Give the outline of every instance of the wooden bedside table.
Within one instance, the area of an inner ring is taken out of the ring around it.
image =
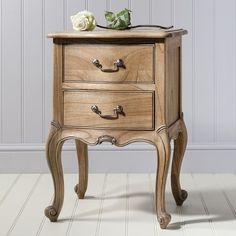
[[[87,145],[96,145],[105,142],[109,142],[117,146],[124,146],[133,142],[140,141],[152,144],[156,147],[158,160],[156,186],[156,201],[157,217],[161,228],[166,228],[170,221],[171,217],[165,210],[165,190],[166,180],[170,158],[170,140],[174,139],[174,152],[172,164],[171,179],[172,192],[177,205],[181,205],[187,197],[187,192],[181,189],[179,178],[181,165],[187,142],[187,133],[183,118],[181,103],[181,36],[188,32],[184,30],[161,31],[157,30],[144,29],[140,30],[114,31],[106,30],[88,32],[54,33],[48,35],[53,38],[54,46],[54,85],[53,108],[53,119],[46,149],[48,165],[52,174],[54,185],[54,199],[52,205],[45,209],[46,216],[52,221],[56,221],[61,211],[64,195],[64,185],[61,161],[61,149],[65,140],[74,139],[76,144],[79,166],[79,183],[74,187],[79,198],[84,198],[88,180],[88,154]]]

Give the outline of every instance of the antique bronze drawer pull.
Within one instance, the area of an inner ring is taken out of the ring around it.
[[[92,105],[91,108],[92,111],[97,114],[102,118],[107,119],[118,119],[119,114],[121,115],[125,115],[123,111],[123,107],[119,105],[117,105],[117,107],[113,109],[114,113],[114,115],[102,115],[102,113],[99,109],[97,105]]]
[[[119,68],[127,69],[126,68],[124,64],[124,61],[121,59],[117,59],[114,63],[114,68],[112,69],[103,69],[103,66],[98,59],[93,59],[92,63],[103,72],[111,73],[119,71]]]

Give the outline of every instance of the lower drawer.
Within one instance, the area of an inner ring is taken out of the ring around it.
[[[134,92],[96,91],[64,91],[64,125],[67,126],[80,127],[93,128],[116,129],[139,130],[154,130],[154,92]]]

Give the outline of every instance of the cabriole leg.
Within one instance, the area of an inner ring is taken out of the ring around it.
[[[75,191],[80,199],[83,199],[86,191],[87,190],[88,176],[88,151],[87,144],[86,144],[79,140],[75,140],[76,147],[77,153],[78,162],[79,172],[79,183],[74,187]]]
[[[47,145],[46,148],[46,154],[48,165],[52,175],[54,187],[54,197],[52,205],[48,206],[45,210],[45,215],[53,222],[57,221],[57,219],[60,213],[63,204],[64,196],[64,185],[63,172],[61,162],[61,151],[63,143],[59,139],[60,133],[61,131],[56,128],[57,127],[52,126],[48,139]]]
[[[181,189],[180,180],[180,173],[182,162],[184,155],[187,143],[187,132],[185,124],[183,119],[181,119],[180,124],[180,130],[179,134],[177,138],[174,142],[174,150],[172,166],[171,175],[171,182],[172,192],[177,205],[182,205],[184,201],[187,197],[188,196],[187,191]]]
[[[166,180],[167,176],[170,157],[170,142],[167,131],[166,127],[161,127],[157,132],[156,145],[158,157],[158,165],[156,179],[156,201],[157,217],[159,222],[162,229],[165,229],[169,223],[171,219],[171,216],[166,212],[165,205],[165,192]]]

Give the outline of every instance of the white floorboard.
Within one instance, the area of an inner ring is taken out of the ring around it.
[[[101,207],[104,201],[103,196],[105,189],[106,185],[107,175],[102,174],[96,175],[97,174],[92,174],[90,175],[89,176],[89,183],[85,199],[79,200],[79,203],[75,211],[75,212],[72,223],[68,229],[67,235],[73,236],[82,234],[85,235],[96,235],[99,230],[100,221],[101,213]]]
[[[126,235],[126,206],[127,192],[126,194],[127,180],[126,175],[122,174],[115,174],[113,175],[107,175],[105,190],[103,196],[104,200],[100,209],[100,214],[96,236],[110,236],[113,231],[118,235]]]
[[[37,235],[38,230],[40,223],[44,217],[44,209],[47,204],[48,204],[48,200],[51,198],[47,197],[53,194],[52,193],[53,187],[51,181],[49,181],[48,175],[41,175],[39,181],[35,187],[35,188],[27,202],[27,203],[19,218],[13,227],[10,235],[19,235],[23,236],[28,235]],[[48,189],[48,193],[47,195],[47,191]],[[29,220],[30,218],[30,222],[29,224]]]
[[[1,205],[7,197],[10,192],[20,177],[20,174],[1,174],[0,177],[0,207]]]
[[[7,197],[1,205],[0,208],[0,220],[1,224],[0,231],[0,235],[10,235],[17,221],[21,216],[24,210],[29,198],[30,198],[39,180],[40,176],[41,175],[28,174],[26,175],[21,175],[19,179],[9,193]],[[20,236],[22,232],[19,232]],[[36,209],[31,209],[34,210]]]
[[[74,187],[78,181],[77,175],[73,174],[66,174],[64,178],[65,191],[64,206],[61,211],[60,217],[56,223],[55,222],[51,223],[46,216],[43,220],[43,222],[40,227],[38,233],[38,235],[43,236],[47,236],[52,235],[59,236],[66,235],[67,231],[72,219],[73,210],[77,205],[78,201],[77,196],[74,191]],[[42,194],[46,194],[48,197],[48,201],[45,206],[40,210],[43,210],[44,212],[44,208],[51,204],[49,204],[49,202],[52,197],[52,188],[50,189],[46,187],[42,193]],[[48,181],[52,182],[51,178],[49,177]]]
[[[198,188],[201,193],[203,201],[203,205],[205,205],[206,213],[211,216],[211,224],[214,235],[229,235],[235,236],[236,232],[236,226],[235,217],[222,191],[222,188],[226,190],[224,185],[217,184],[220,182],[216,180],[213,175],[209,175],[194,175],[194,179],[197,184]],[[201,190],[200,188],[201,185]]]
[[[154,217],[153,212],[153,193],[150,188],[150,181],[148,175],[144,174],[133,174],[129,176],[129,183],[128,192],[129,200],[128,223],[128,229],[127,231],[129,236],[141,236],[146,235],[153,236],[157,235],[153,222],[154,222],[153,217]]]
[[[90,174],[88,188],[85,199],[79,200],[73,189],[78,180],[78,176],[74,174],[65,174],[65,198],[63,207],[57,223],[51,223],[44,215],[44,208],[49,205],[53,195],[53,188],[51,176],[47,174],[24,174],[20,175],[14,174],[0,174],[0,235],[22,236],[29,235],[58,236],[62,235],[71,236],[77,235],[88,236],[141,236],[145,235],[150,236],[216,236],[236,236],[236,174],[184,174],[181,179],[182,187],[188,191],[189,195],[187,200],[182,207],[177,207],[171,193],[170,182],[170,178],[167,179],[166,198],[166,206],[167,210],[172,216],[172,220],[167,230],[161,230],[158,225],[155,213],[154,195],[155,187],[155,174]]]

